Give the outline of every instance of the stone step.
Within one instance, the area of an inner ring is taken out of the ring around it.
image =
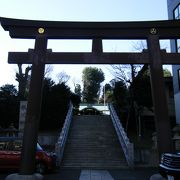
[[[84,152],[80,152],[82,153],[70,153],[72,154],[68,153],[65,153],[64,156],[66,158],[84,158],[82,157],[86,158],[93,157],[97,157],[108,158],[109,160],[109,157],[113,159],[117,159],[118,161],[118,158],[122,158],[125,156],[122,154],[120,154],[116,152],[112,153],[106,152],[102,153],[98,152],[99,153],[95,152],[97,153],[93,152],[95,153]],[[68,152],[70,152],[69,150]]]
[[[118,149],[118,151],[120,150],[118,148],[120,147],[118,145],[114,145],[113,147],[110,145],[101,145],[101,147],[97,147],[96,145],[88,145],[84,144],[84,146],[80,146],[74,145],[70,146],[70,144],[68,148],[68,145],[66,149],[78,150],[82,150],[87,151],[85,150],[99,151],[97,150],[102,151],[109,151],[110,148],[112,152],[114,148],[115,149]]]
[[[115,130],[111,121],[110,116],[88,116],[76,116],[74,117],[71,125],[69,134],[65,149],[62,163],[61,167],[80,168],[102,168],[106,167],[111,168],[123,167],[127,167],[127,164],[125,160],[124,155],[120,146]]]
[[[75,145],[77,144],[67,144],[66,146],[67,148],[65,149],[69,149],[70,148],[75,150],[76,149],[83,149],[81,150],[86,149],[84,150],[89,149],[96,150],[109,151],[109,149],[113,150],[114,149],[118,149],[119,152],[120,150],[119,151],[120,146],[117,144],[112,144],[114,145],[110,144],[104,144],[98,145],[94,143],[95,144],[81,144],[81,145],[79,144]]]
[[[115,143],[119,143],[119,141],[117,139],[113,138],[112,140],[104,138],[93,138],[81,139],[77,138],[79,139],[70,139],[67,141],[67,145],[72,144],[74,144],[76,146],[82,146],[86,144],[87,145],[89,144],[90,146],[90,144],[98,146],[105,145],[103,144],[110,145],[114,145]]]
[[[98,132],[90,132],[92,133],[86,132],[76,132],[74,133],[69,134],[69,138],[80,137],[81,138],[82,137],[83,139],[84,136],[88,137],[92,137],[92,138],[96,136],[99,137],[97,136],[104,137],[108,137],[106,138],[110,137],[109,138],[113,137],[111,138],[116,137],[116,134],[112,134],[110,131],[109,134],[105,134]]]
[[[118,139],[114,138],[110,139],[112,138],[100,137],[88,138],[90,137],[86,138],[72,138],[67,140],[67,143],[79,143],[77,144],[88,143],[86,144],[94,143],[99,144],[108,142],[106,143],[108,144],[112,142],[116,143],[116,142],[118,143],[119,142]]]
[[[97,161],[93,159],[92,160],[86,159],[80,160],[82,161],[77,161],[77,159],[71,159],[71,161],[65,161],[64,160],[63,165],[72,164],[76,164],[76,165],[80,164],[78,165],[85,164],[91,164],[89,165],[93,164],[97,165],[101,164],[101,165],[105,164],[104,165],[106,164],[106,166],[112,166],[114,165],[125,166],[126,162],[124,161],[119,161],[113,160],[115,161],[107,159],[106,159],[102,161]]]
[[[116,159],[125,157],[122,155],[117,154],[119,153],[114,154],[110,153],[107,152],[102,154],[103,153],[93,153],[81,152],[81,154],[76,153],[68,154],[69,153],[64,154],[64,158],[84,158],[82,157],[87,158],[94,157],[98,158],[96,157],[103,158],[107,158],[110,159],[108,158]]]
[[[123,156],[115,156],[109,155],[107,154],[106,156],[104,155],[99,156],[101,155],[91,155],[93,154],[89,155],[78,155],[78,156],[73,154],[70,156],[71,155],[66,155],[65,153],[64,158],[65,158],[67,159],[63,161],[66,162],[69,160],[75,160],[79,162],[83,161],[85,160],[86,162],[89,158],[90,161],[96,161],[98,159],[102,160],[100,161],[102,162],[106,162],[104,161],[108,160],[108,162],[114,161],[121,162],[125,162],[125,159],[124,161]]]
[[[75,158],[69,158],[63,161],[62,160],[62,164],[71,163],[76,163],[74,162],[79,163],[80,163],[87,162],[85,163],[90,162],[98,162],[97,159],[101,159],[96,157],[92,157],[86,158],[82,157],[81,159]],[[126,165],[126,161],[122,160],[117,160],[114,158],[115,159],[108,158],[104,159],[104,158],[99,161],[99,162],[108,163],[113,163],[115,162],[120,164],[124,163],[122,164]]]
[[[98,140],[97,142],[93,141],[92,143],[88,142],[86,142],[83,140],[84,141],[76,140],[74,141],[73,139],[72,141],[68,141],[66,145],[67,146],[71,145],[75,147],[82,147],[80,146],[84,147],[84,145],[90,146],[90,145],[98,147],[105,146],[105,145],[107,146],[111,146],[118,145],[119,142],[115,140],[106,142],[105,140]]]
[[[82,128],[78,128],[78,130],[76,130],[72,130],[71,133],[73,135],[83,135],[81,134],[85,135],[83,134],[89,135],[94,134],[101,135],[99,134],[103,135],[107,135],[114,136],[117,134],[114,134],[114,129],[112,130],[108,130],[108,134],[107,132],[102,132],[104,131],[104,127],[101,131],[101,129],[97,130],[93,130],[89,129],[91,130],[88,129],[80,131],[79,130],[80,129]]]
[[[104,162],[104,161],[113,162],[111,161],[120,162],[125,162],[125,160],[123,160],[123,157],[120,157],[116,156],[118,157],[107,156],[109,155],[105,156],[97,156],[99,155],[91,156],[93,155],[89,156],[88,155],[86,156],[73,156],[73,155],[69,157],[68,155],[65,155],[64,158],[67,159],[62,162],[75,162],[73,161],[80,162],[84,162],[88,161],[92,162],[91,161],[93,162],[97,160],[98,159],[99,159]]]
[[[66,168],[72,168],[70,169],[79,168],[81,169],[83,166],[84,170],[85,168],[89,169],[87,168],[92,169],[109,169],[107,170],[112,169],[126,169],[129,167],[123,164],[125,163],[111,163],[113,164],[107,163],[88,163],[90,162],[86,163],[85,162],[83,163],[67,163],[60,167],[63,169]]]
[[[84,140],[82,139],[86,140],[86,138],[91,139],[92,139],[92,140],[96,138],[101,139],[105,139],[109,140],[113,139],[117,139],[116,135],[111,134],[107,134],[103,135],[102,133],[93,133],[89,134],[85,133],[79,134],[74,133],[74,134],[69,135],[68,140],[75,139],[75,140],[78,139]]]
[[[101,147],[91,146],[83,146],[85,147],[81,146],[77,146],[73,145],[74,146],[69,146],[68,148],[68,145],[66,149],[69,150],[67,149],[78,150],[84,151],[83,150],[85,151],[87,150],[98,151],[103,151],[101,152],[106,151],[111,152],[115,150],[118,150],[116,151],[121,152],[121,150],[119,150],[119,146],[117,145],[113,146],[115,147],[107,146],[105,145]]]
[[[101,155],[109,154],[113,155],[114,153],[114,156],[119,154],[121,153],[122,155],[122,152],[115,149],[111,151],[98,149],[92,149],[88,148],[84,150],[78,149],[69,149],[63,154],[68,154],[70,153],[74,155],[81,155],[79,156],[84,155],[88,155],[88,154],[90,155],[95,153],[96,155],[100,154]]]

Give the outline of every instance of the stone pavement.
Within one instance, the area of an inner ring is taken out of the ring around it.
[[[114,180],[114,178],[110,175],[108,171],[104,170],[82,170],[80,176],[79,180]]]

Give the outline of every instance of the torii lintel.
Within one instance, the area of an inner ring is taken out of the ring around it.
[[[95,38],[108,39],[147,39],[148,36],[152,34],[157,34],[160,39],[172,39],[179,38],[180,26],[180,20],[174,20],[152,21],[145,21],[123,22],[72,22],[50,21],[25,20],[6,18],[0,17],[1,26],[7,31],[9,31],[11,38],[18,38],[35,39],[39,34],[44,35],[49,39],[91,39]]]
[[[141,53],[111,53],[98,53],[100,54],[93,53],[77,52],[79,53],[69,52],[52,52],[52,50],[51,49],[47,49],[47,50],[44,61],[45,64],[149,64],[150,62],[149,55],[147,50],[145,50]],[[8,57],[8,63],[13,64],[33,64],[37,58],[35,58],[36,54],[35,54],[33,49],[29,49],[29,51],[27,52],[9,52]],[[178,53],[166,53],[166,51],[165,50],[161,50],[161,54],[162,64],[179,64],[180,62],[180,54]]]

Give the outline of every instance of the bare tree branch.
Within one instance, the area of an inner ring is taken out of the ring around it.
[[[70,76],[66,74],[67,73],[63,71],[59,73],[56,75],[56,76],[60,84],[61,83],[65,83],[65,84],[69,81],[70,77]]]
[[[52,72],[54,67],[51,65],[46,65],[45,68],[44,78],[45,76],[46,78],[50,76],[51,72]]]
[[[133,40],[132,42],[132,46],[134,51],[141,52],[144,50],[142,49],[147,49],[147,44],[145,40],[141,40],[134,42]]]

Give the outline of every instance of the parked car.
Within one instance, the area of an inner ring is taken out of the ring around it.
[[[21,138],[13,137],[0,137],[0,169],[19,169],[21,156],[22,143],[22,139]],[[44,173],[55,168],[56,162],[56,155],[53,153],[48,153],[43,150],[41,146],[37,143],[36,156],[36,172],[43,174]]]
[[[180,153],[163,153],[161,157],[161,161],[159,167],[159,171],[162,176],[168,178],[170,180],[179,180],[180,178]]]

